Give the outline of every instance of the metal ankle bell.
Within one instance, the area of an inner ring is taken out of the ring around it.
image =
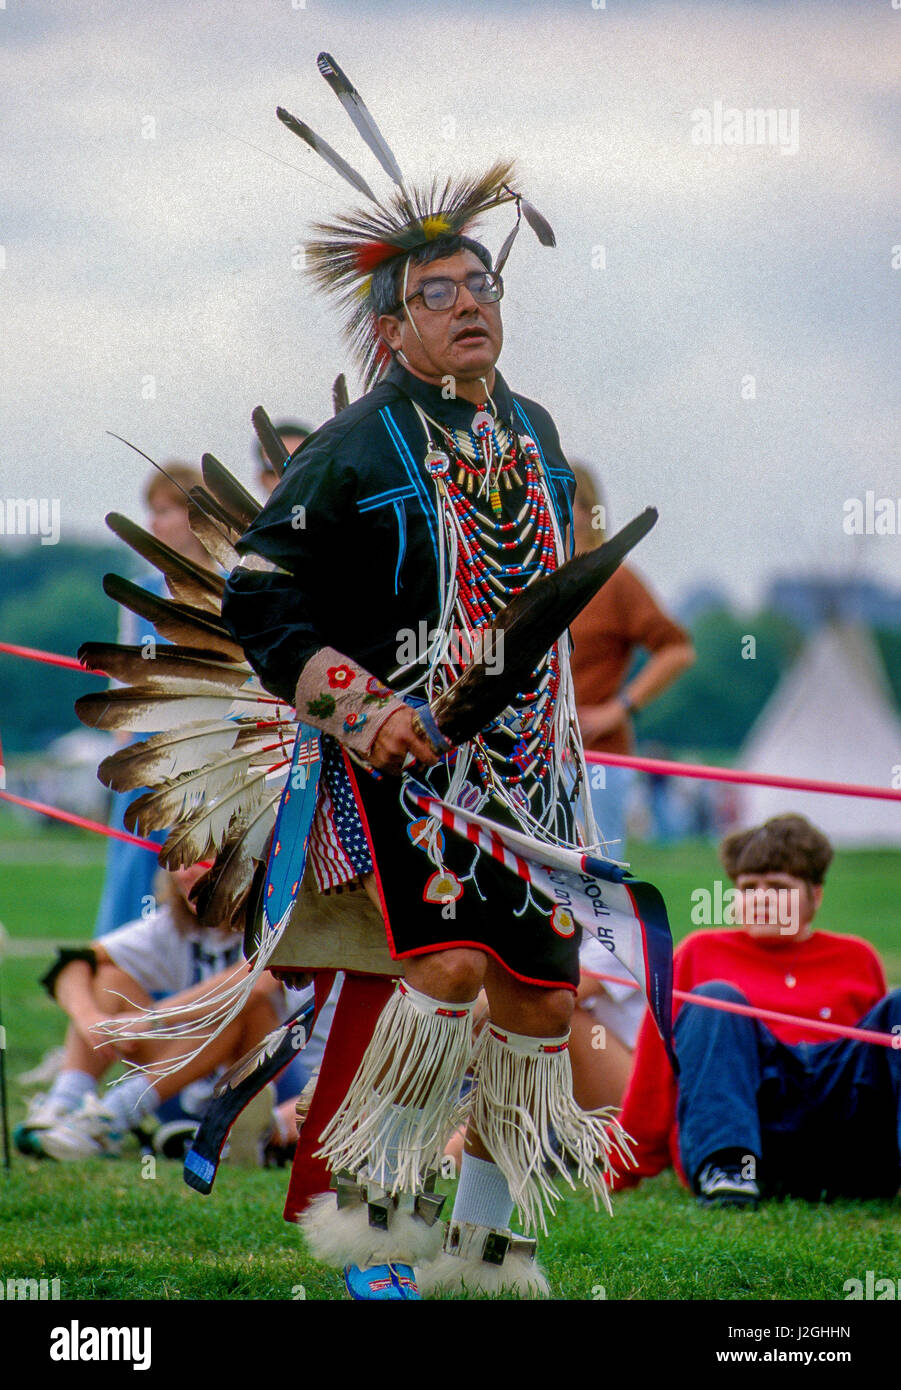
[[[434,1192],[437,1173],[433,1171],[426,1175],[422,1192],[416,1194],[404,1193],[390,1194],[385,1188],[363,1176],[358,1177],[346,1170],[335,1174],[334,1185],[339,1211],[363,1203],[367,1206],[369,1226],[384,1231],[389,1231],[393,1212],[405,1211],[419,1218],[428,1226],[432,1226],[440,1217],[446,1198]]]
[[[489,1264],[501,1266],[510,1253],[524,1256],[531,1261],[535,1259],[538,1241],[514,1233],[509,1230],[493,1229],[466,1222],[450,1221],[444,1247],[446,1253],[466,1257],[474,1256]]]

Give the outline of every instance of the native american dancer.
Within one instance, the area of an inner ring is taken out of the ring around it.
[[[406,966],[341,1107],[319,1139],[338,1181],[338,1200],[324,1196],[302,1219],[314,1252],[346,1266],[353,1295],[409,1297],[416,1263],[423,1283],[546,1290],[530,1244],[508,1229],[515,1204],[528,1232],[544,1226],[560,1195],[551,1174],[572,1183],[567,1160],[595,1197],[607,1201],[606,1170],[629,1159],[628,1142],[611,1113],[583,1114],[573,1102],[566,1042],[578,972],[579,927],[566,894],[546,896],[517,863],[516,836],[553,864],[555,852],[598,841],[590,815],[564,639],[546,643],[514,680],[498,716],[460,735],[466,712],[459,677],[475,656],[484,686],[503,681],[514,638],[496,626],[512,599],[563,563],[573,484],[553,422],[543,407],[512,393],[500,374],[502,271],[516,228],[496,261],[462,231],[487,208],[512,200],[546,246],[554,243],[548,223],[512,188],[513,166],[500,162],[479,178],[412,191],[354,89],[327,54],[318,63],[396,187],[390,204],[379,204],[362,179],[302,123],[280,110],[280,118],[370,198],[370,208],[319,229],[307,250],[317,282],[349,307],[348,331],[371,390],[303,443],[270,501],[237,546],[277,567],[268,571],[236,569],[227,582],[222,614],[266,688],[295,705],[299,717],[322,732],[322,796],[310,846],[319,892],[362,879],[380,905],[392,958]],[[443,1243],[429,1187],[450,1131],[463,1113],[470,1119],[454,1215]],[[484,987],[491,1017],[473,1048],[472,1010]],[[491,825],[508,828],[507,842],[492,841]],[[473,1088],[461,1104],[461,1083],[470,1068]]]
[[[155,600],[113,577],[106,590],[155,624],[175,644],[158,663],[96,645],[83,649],[84,662],[139,685],[80,700],[78,713],[96,726],[164,730],[101,769],[110,785],[158,787],[134,805],[132,824],[141,830],[174,826],[159,857],[169,868],[215,852],[215,863],[197,889],[198,912],[249,913],[256,973],[275,962],[288,918],[312,944],[295,948],[297,967],[329,965],[400,976],[342,1104],[318,1137],[338,1190],[313,1201],[301,1220],[314,1254],[343,1266],[354,1298],[418,1298],[415,1264],[423,1286],[547,1293],[532,1241],[510,1231],[514,1206],[529,1237],[576,1179],[609,1208],[607,1173],[631,1159],[628,1141],[611,1111],[584,1113],[573,1102],[567,1046],[582,926],[594,932],[642,985],[663,1034],[669,1029],[671,942],[660,895],[606,858],[591,812],[569,671],[565,627],[656,518],[650,509],[597,551],[565,562],[573,483],[551,416],[539,405],[511,392],[500,374],[502,271],[523,216],[545,245],[555,244],[548,222],[515,190],[513,165],[499,162],[480,177],[411,190],[355,88],[325,53],[318,66],[396,187],[381,204],[362,177],[308,127],[280,109],[279,118],[370,201],[365,210],[319,228],[307,251],[319,287],[337,292],[369,391],[303,442],[263,511],[209,455],[191,523],[229,579],[186,569],[136,528],[113,517],[114,529],[165,573],[173,601]],[[449,1133],[465,1119],[469,1127],[454,1212],[445,1232],[433,1180]],[[464,231],[486,210],[512,201],[518,217],[496,260]],[[348,925],[379,934],[376,965],[341,933]],[[259,410],[254,418],[273,463],[286,460]],[[326,925],[335,959],[314,958],[313,929]],[[472,1011],[484,988],[490,1017],[474,1045]],[[208,1191],[214,1165],[198,1155],[190,1181]],[[223,1023],[241,1003],[232,997],[213,1002]]]

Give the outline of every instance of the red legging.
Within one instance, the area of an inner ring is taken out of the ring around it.
[[[313,1156],[319,1145],[319,1137],[343,1101],[371,1038],[376,1021],[393,992],[394,980],[388,977],[347,973],[341,988],[310,1109],[303,1125],[294,1159],[284,1212],[285,1221],[295,1222],[315,1195],[328,1191],[331,1178],[330,1170],[322,1159]],[[318,971],[314,977],[317,1009],[324,1005],[335,979],[336,971]]]

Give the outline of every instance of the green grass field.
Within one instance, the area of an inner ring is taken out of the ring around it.
[[[143,1160],[135,1147],[122,1158],[65,1166],[13,1157],[12,1174],[0,1174],[0,1277],[59,1277],[64,1299],[333,1299],[343,1296],[340,1275],[309,1260],[297,1230],[280,1220],[288,1172],[221,1170],[211,1197],[203,1198],[183,1185],[179,1165]],[[568,1197],[541,1250],[556,1297],[571,1300],[844,1299],[843,1282],[874,1270],[877,1276],[898,1277],[898,1201],[810,1206],[801,1202],[769,1203],[755,1213],[703,1211],[669,1173],[615,1199],[615,1217],[594,1213],[587,1198]],[[105,845],[90,835],[56,827],[29,829],[0,811],[0,918],[9,937],[0,975],[12,1122],[22,1117],[27,1096],[12,1079],[64,1036],[64,1017],[36,984],[58,941],[75,942],[90,936],[100,888]],[[896,888],[901,878],[901,852],[840,853],[831,871],[818,926],[863,935],[881,951],[891,986],[901,984],[901,938]],[[657,884],[666,899],[676,940],[692,929],[691,892],[722,876],[713,846],[692,843],[675,847],[632,846],[633,870]]]

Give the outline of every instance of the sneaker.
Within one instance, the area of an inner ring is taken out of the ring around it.
[[[346,1289],[354,1301],[404,1301],[421,1299],[413,1269],[409,1265],[388,1263],[363,1270],[354,1265],[347,1266],[344,1272]]]
[[[155,1131],[152,1137],[152,1148],[154,1153],[165,1158],[183,1162],[199,1127],[199,1120],[187,1117],[161,1124]]]
[[[117,1121],[96,1096],[89,1095],[78,1110],[68,1114],[54,1125],[46,1129],[33,1132],[33,1140],[37,1147],[36,1152],[60,1161],[69,1161],[100,1156],[118,1157],[121,1152],[123,1137]]]
[[[61,1045],[47,1050],[39,1063],[32,1069],[19,1074],[17,1078],[18,1084],[24,1087],[51,1084],[61,1069],[65,1053],[65,1047]]]
[[[25,1120],[15,1127],[13,1134],[13,1140],[20,1153],[32,1156],[42,1156],[34,1136],[38,1132],[52,1128],[72,1112],[67,1104],[58,1100],[53,1100],[47,1093],[39,1093],[32,1097],[29,1103]]]
[[[760,1199],[760,1189],[755,1179],[743,1176],[740,1165],[710,1161],[701,1168],[697,1180],[697,1193],[699,1204],[707,1206],[728,1206],[756,1208]]]

